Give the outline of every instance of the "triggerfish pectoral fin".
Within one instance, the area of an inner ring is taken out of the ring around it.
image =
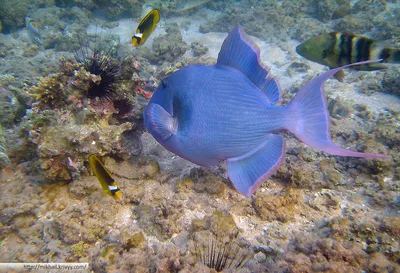
[[[246,34],[242,31],[240,27],[235,27],[224,41],[218,56],[217,64],[229,66],[235,68],[244,74],[257,86],[263,91],[268,98],[271,104],[276,104],[280,99],[281,94],[280,89],[276,81],[269,74],[269,68],[262,65],[260,58],[260,51],[257,45],[256,45],[246,37]]]
[[[352,66],[378,62],[381,60],[375,60],[356,63],[333,69],[314,78],[303,87],[299,91],[291,102],[285,106],[290,115],[297,118],[289,120],[285,127],[299,138],[303,142],[312,147],[334,155],[349,156],[368,158],[389,158],[385,155],[364,153],[347,150],[336,145],[332,141],[330,135],[330,125],[326,99],[323,93],[323,85],[327,79],[344,68]]]
[[[176,119],[171,116],[163,107],[159,105],[154,103],[150,103],[147,107],[147,109],[144,114],[144,121],[147,128],[151,128],[151,133],[156,137],[162,140],[165,140],[172,136],[177,130],[177,124]]]
[[[253,150],[239,157],[227,159],[227,165],[229,177],[236,189],[249,198],[255,190],[272,175],[273,171],[277,169],[281,165],[285,152],[285,141],[280,135],[268,134],[265,141]]]

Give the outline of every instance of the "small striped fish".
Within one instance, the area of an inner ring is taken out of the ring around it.
[[[41,35],[37,27],[36,22],[29,17],[26,17],[25,20],[26,27],[28,35],[28,36],[33,43],[37,45],[43,50],[44,50],[42,39]]]
[[[368,64],[356,67],[354,69],[367,71],[378,70],[388,68],[383,63],[400,63],[400,49],[388,47],[384,42],[370,39],[365,37],[349,33],[332,32],[330,33],[316,36],[308,40],[297,46],[296,51],[298,54],[309,60],[325,65],[329,66],[330,69],[345,65],[362,61],[381,59],[382,63],[377,63]],[[342,69],[339,73],[335,74],[335,77],[340,81],[344,81],[344,73]]]

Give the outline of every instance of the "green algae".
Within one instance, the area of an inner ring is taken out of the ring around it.
[[[0,168],[3,168],[5,165],[11,167],[11,162],[8,156],[7,155],[6,145],[6,141],[4,137],[3,132],[2,126],[0,123]]]
[[[132,235],[130,232],[123,232],[121,235],[122,240],[124,249],[129,252],[131,248],[135,248],[145,243],[146,241],[144,236],[142,232],[138,232]]]
[[[300,211],[303,204],[302,198],[303,199],[301,191],[294,189],[290,189],[281,192],[276,195],[264,195],[258,194],[257,198],[253,201],[253,205],[259,217],[263,220],[270,221],[277,220],[284,223],[291,221],[298,215]]]
[[[72,245],[71,248],[71,250],[75,256],[79,258],[86,257],[87,257],[88,253],[89,248],[90,250],[90,245],[84,242],[85,241],[81,241],[77,243]]]

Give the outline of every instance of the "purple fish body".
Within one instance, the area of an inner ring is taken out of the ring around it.
[[[249,196],[281,165],[285,152],[285,142],[282,136],[274,134],[282,130],[288,130],[293,133],[301,140],[310,146],[335,155],[352,156],[370,158],[386,158],[384,155],[360,153],[340,148],[330,140],[329,119],[322,87],[327,79],[342,68],[333,69],[313,79],[302,88],[291,102],[282,107],[274,105],[280,100],[280,90],[276,81],[260,62],[259,49],[248,40],[242,30],[237,26],[225,39],[215,65],[207,66],[199,64],[187,66],[163,79],[161,84],[155,91],[144,112],[145,126],[155,139],[168,150],[192,162],[202,166],[213,166],[226,160],[229,178],[242,194]]]

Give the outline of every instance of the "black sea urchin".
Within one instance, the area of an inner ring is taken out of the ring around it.
[[[196,251],[199,258],[202,263],[207,266],[219,272],[223,271],[224,269],[228,269],[243,268],[250,259],[251,257],[250,251],[245,250],[239,247],[233,239],[231,239],[227,242],[223,242],[211,235],[208,241],[201,244],[197,244]]]
[[[115,93],[115,84],[117,81],[117,75],[120,70],[120,64],[113,58],[111,56],[112,47],[110,45],[107,50],[102,46],[100,42],[92,49],[91,49],[87,40],[78,37],[79,44],[80,46],[78,50],[75,50],[75,57],[76,61],[84,65],[84,69],[90,73],[100,77],[100,81],[96,82],[91,82],[87,91],[88,98],[95,98],[111,100]]]

